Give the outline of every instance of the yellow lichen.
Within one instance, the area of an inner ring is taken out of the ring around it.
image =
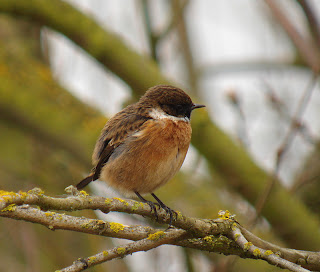
[[[112,198],[116,200],[117,200],[126,205],[127,207],[129,205],[128,202],[127,202],[124,200],[120,198],[116,197]]]
[[[16,207],[16,205],[14,204],[10,204],[12,205],[9,205],[1,210],[1,212],[11,212],[15,211]]]
[[[236,230],[238,227],[236,223],[233,223],[232,226],[232,230]]]
[[[137,211],[136,210],[141,207],[142,209],[144,206],[145,205],[141,202],[136,202],[132,205],[134,206],[130,209],[133,211]]]
[[[109,205],[110,204],[114,201],[112,200],[114,199],[109,198],[105,199],[105,204]]]
[[[84,196],[85,197],[90,195],[86,192],[87,191],[82,190],[79,192],[80,196]]]
[[[235,241],[239,240],[237,239],[242,235],[238,234],[235,234]]]
[[[54,212],[45,212],[45,214],[44,212],[45,216],[49,217],[53,217],[56,213]]]
[[[117,253],[120,255],[126,254],[125,253],[126,249],[122,247],[120,247],[117,249]]]
[[[267,256],[274,254],[274,252],[270,250],[266,250],[264,254]]]
[[[25,200],[27,198],[28,194],[26,192],[20,191],[18,192],[21,197],[22,200]]]
[[[257,257],[261,256],[261,251],[257,248],[253,250],[253,255]]]
[[[245,242],[244,249],[245,250],[247,250],[245,251],[249,250],[249,249],[253,244],[251,242],[247,242],[246,244]]]
[[[15,195],[17,194],[13,192],[3,191],[5,190],[0,190],[0,196],[9,195]]]
[[[98,257],[91,256],[93,257],[89,257],[87,261],[88,263],[89,264],[94,262],[97,258]]]
[[[163,232],[165,231],[159,231],[157,232],[156,232],[152,234],[149,235],[147,239],[150,240],[156,241],[163,237],[165,233]]]
[[[3,200],[6,202],[8,202],[12,201],[12,198],[18,196],[18,194],[14,192],[11,192],[0,190],[0,196],[2,199]]]
[[[206,242],[211,243],[213,242],[213,240],[212,236],[206,236],[203,238]]]
[[[91,228],[91,226],[90,222],[87,222],[80,225],[81,229],[82,228],[88,229],[90,226]]]
[[[235,215],[231,214],[228,210],[223,211],[225,210],[220,210],[218,213],[219,218],[223,220],[225,220],[234,219]]]
[[[124,229],[124,225],[121,225],[123,224],[111,222],[110,225],[111,230],[117,233],[120,231],[122,231]]]
[[[103,251],[102,253],[104,257],[106,257],[110,254],[106,251]]]

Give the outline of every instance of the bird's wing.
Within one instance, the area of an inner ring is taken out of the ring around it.
[[[125,139],[140,129],[144,123],[153,118],[133,113],[133,106],[129,106],[118,113],[106,123],[96,144],[93,154],[93,161],[94,167],[90,175],[81,181],[76,186],[78,190],[82,189],[92,181],[96,180],[99,178],[101,171],[103,167],[107,162],[114,151]]]

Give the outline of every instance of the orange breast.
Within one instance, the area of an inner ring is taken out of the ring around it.
[[[166,119],[162,120],[151,120],[146,123],[141,131],[127,138],[116,150],[102,170],[100,178],[105,181],[111,186],[128,195],[130,195],[136,191],[142,194],[150,193],[167,182],[180,168],[185,158],[191,139],[191,127],[189,122],[179,121],[174,121]]]

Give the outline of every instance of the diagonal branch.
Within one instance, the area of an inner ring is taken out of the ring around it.
[[[140,251],[148,251],[152,249],[167,243],[173,243],[177,239],[181,238],[186,233],[182,230],[174,229],[170,229],[165,232],[161,231],[150,235],[147,238],[137,241],[129,243],[125,245],[118,246],[111,249],[86,258],[75,261],[72,265],[59,271],[62,272],[75,272],[82,271],[86,269],[104,262],[112,260],[118,258],[122,258],[133,253]]]
[[[273,0],[265,0],[265,2],[269,7],[273,14],[277,20],[282,26],[300,53],[304,60],[311,68],[315,72],[319,72],[319,56],[320,54],[318,49],[313,43],[306,40],[298,31],[293,24],[286,15],[281,9],[278,2]]]
[[[251,242],[248,241],[241,232],[240,228],[235,228],[232,232],[232,236],[238,245],[245,251],[249,251],[252,255],[265,260],[269,263],[278,267],[291,270],[291,271],[300,272],[306,272],[311,271],[301,267],[301,266],[294,263],[292,263],[284,259],[279,256],[274,252],[270,250],[265,250],[256,246]]]

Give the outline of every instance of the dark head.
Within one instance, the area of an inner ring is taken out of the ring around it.
[[[142,102],[145,107],[159,109],[159,108],[167,114],[172,116],[179,117],[183,117],[181,118],[187,117],[189,120],[191,113],[193,109],[205,107],[205,105],[194,104],[189,96],[182,90],[176,87],[171,86],[167,85],[158,85],[149,89],[145,94],[145,95],[140,98],[139,103],[140,105]]]

